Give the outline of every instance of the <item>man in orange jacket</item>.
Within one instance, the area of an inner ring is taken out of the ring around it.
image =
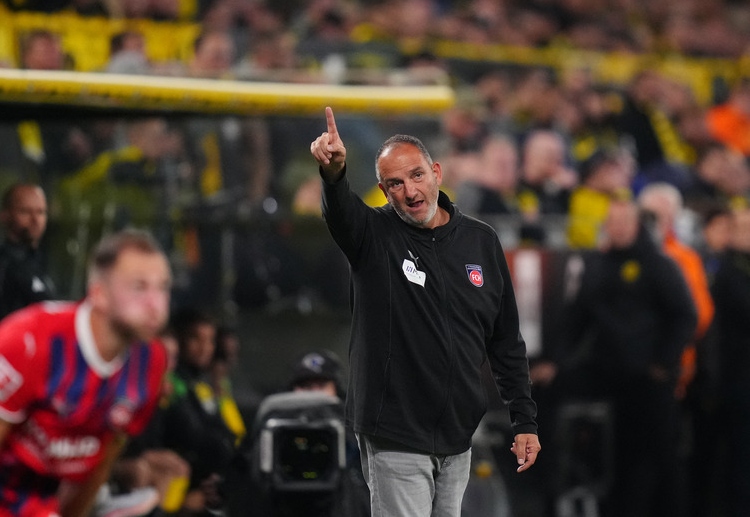
[[[681,358],[681,373],[676,388],[675,396],[679,399],[684,399],[688,386],[695,376],[696,368],[696,344],[706,333],[713,319],[714,313],[714,303],[709,290],[707,277],[701,256],[691,247],[680,241],[675,230],[676,221],[683,207],[682,196],[677,188],[667,183],[653,183],[648,185],[639,193],[638,200],[641,208],[654,214],[656,218],[656,229],[662,240],[662,248],[665,254],[675,261],[684,276],[697,310],[698,320],[695,333],[691,342],[687,344]]]

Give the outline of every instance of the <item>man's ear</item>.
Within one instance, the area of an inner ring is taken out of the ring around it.
[[[105,294],[103,283],[99,280],[93,280],[88,284],[87,291],[87,298],[93,307],[106,310],[108,306],[108,299]]]
[[[443,175],[442,172],[442,168],[439,162],[434,162],[432,166],[432,169],[436,176],[437,181],[438,185],[442,185],[442,179]]]

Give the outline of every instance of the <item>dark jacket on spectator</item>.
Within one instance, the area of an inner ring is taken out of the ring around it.
[[[54,297],[54,287],[43,266],[40,252],[27,246],[7,241],[0,246],[0,319],[11,312],[36,302],[50,299]]]

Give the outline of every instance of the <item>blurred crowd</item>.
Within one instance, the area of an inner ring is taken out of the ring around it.
[[[495,1],[487,0],[332,0],[267,2],[262,0],[119,0],[4,0],[10,9],[51,13],[72,12],[85,16],[103,16],[115,18],[143,18],[159,20],[200,22],[207,30],[238,30],[246,32],[254,39],[275,33],[285,33],[299,41],[332,42],[354,38],[374,37],[415,45],[431,38],[441,38],[460,42],[504,44],[528,47],[538,47],[560,44],[583,49],[630,52],[673,52],[688,56],[739,57],[747,50],[750,15],[745,3],[733,0],[687,1],[666,0],[655,2],[636,0],[536,0],[529,2],[514,0]]]
[[[654,413],[677,415],[671,421],[657,420],[655,433],[672,441],[664,461],[667,468],[693,467],[681,486],[671,486],[682,515],[708,516],[729,486],[727,515],[746,515],[749,503],[736,496],[746,494],[750,455],[742,441],[750,419],[745,381],[748,301],[750,180],[750,71],[742,71],[750,52],[750,4],[731,0],[310,0],[4,0],[6,11],[197,23],[200,28],[186,60],[155,60],[150,56],[147,35],[133,28],[114,34],[102,72],[299,83],[450,85],[456,90],[456,105],[433,117],[342,115],[339,124],[349,136],[349,172],[354,189],[372,206],[386,202],[376,185],[371,159],[382,141],[393,133],[411,133],[421,137],[444,170],[443,188],[464,212],[494,223],[506,249],[531,247],[579,256],[590,271],[619,264],[608,291],[596,283],[560,283],[560,298],[597,322],[580,322],[577,336],[545,341],[543,358],[533,365],[542,414],[555,412],[562,402],[544,389],[556,388],[562,366],[559,351],[591,332],[629,326],[621,307],[611,308],[621,319],[614,324],[600,312],[601,295],[612,299],[639,276],[638,264],[655,263],[635,235],[618,246],[613,212],[624,222],[638,206],[637,227],[678,263],[678,244],[699,252],[681,289],[696,313],[665,371],[650,370],[649,377],[622,377],[645,391],[655,381],[674,383],[673,399],[647,406]],[[320,187],[315,167],[309,163],[308,143],[324,129],[305,116],[164,115],[106,117],[72,110],[53,116],[12,112],[0,122],[0,188],[20,180],[41,185],[49,202],[50,228],[43,240],[49,272],[63,298],[82,295],[85,252],[100,235],[132,224],[150,228],[173,259],[178,305],[226,310],[226,303],[253,308],[287,302],[302,313],[318,306],[346,307],[349,285],[321,272],[346,265],[336,250],[319,242],[311,250],[294,244],[319,231]],[[4,65],[31,70],[76,70],[76,56],[65,47],[65,34],[51,26],[18,33],[16,57]],[[714,450],[726,432],[734,452],[729,480],[699,474],[714,460],[699,453]],[[576,51],[580,62],[558,66],[548,60],[518,57],[541,50]],[[604,390],[628,419],[640,414],[639,397]],[[665,63],[674,58],[696,64],[704,88],[697,91],[694,78],[672,73]],[[623,298],[630,305],[647,307],[660,297],[644,288]],[[600,67],[623,71],[615,81],[601,78]],[[225,445],[246,431],[223,430]],[[712,75],[711,60],[734,65]],[[690,422],[690,432],[679,436],[675,423]],[[678,297],[674,287],[666,287],[665,301]],[[492,54],[498,44],[507,60]]]
[[[679,188],[689,208],[702,217],[714,202],[743,205],[750,183],[747,167],[750,88],[741,66],[748,47],[750,9],[741,2],[474,1],[458,2],[418,0],[363,2],[324,0],[300,3],[224,0],[208,2],[8,2],[10,9],[163,20],[192,20],[200,23],[190,56],[183,60],[155,61],[149,55],[147,35],[133,28],[112,34],[106,72],[266,81],[391,84],[451,84],[458,94],[455,106],[431,120],[405,121],[401,128],[421,132],[446,170],[445,188],[460,197],[469,213],[521,214],[526,223],[546,214],[572,217],[566,244],[586,248],[595,245],[596,222],[587,213],[597,201],[590,191],[605,195],[620,188],[636,192],[651,181],[665,181]],[[64,120],[12,120],[2,125],[12,144],[0,154],[0,166],[5,171],[38,181],[54,194],[53,209],[69,217],[66,203],[105,183],[117,200],[109,210],[122,213],[131,183],[146,191],[164,190],[168,203],[129,203],[133,219],[165,217],[158,208],[193,205],[201,200],[238,202],[254,208],[275,202],[297,214],[318,214],[317,192],[299,165],[299,148],[318,128],[293,117],[154,117],[144,121],[120,118],[76,120],[73,114]],[[75,69],[75,54],[66,49],[66,34],[52,29],[18,31],[17,68],[47,70]],[[354,119],[362,173],[354,186],[364,193],[375,183],[366,173],[367,155],[391,130],[387,121]],[[497,59],[486,49],[497,45],[506,49],[575,49],[582,62],[555,66],[532,59],[521,67],[519,58]],[[699,75],[708,86],[696,92],[695,78],[668,72],[667,57],[728,59],[737,66],[712,76],[709,65]],[[603,155],[619,156],[605,161],[618,163],[603,182],[591,169]],[[617,81],[602,79],[601,60],[609,67],[627,69]],[[101,199],[91,200],[93,219],[106,211]],[[543,239],[539,229],[530,228],[524,236]],[[384,201],[374,192],[371,203]]]

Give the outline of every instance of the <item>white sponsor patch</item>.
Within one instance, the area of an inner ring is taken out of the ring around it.
[[[91,457],[97,454],[100,448],[100,443],[99,439],[93,436],[84,436],[80,437],[61,437],[53,439],[49,442],[46,452],[50,458],[61,459],[70,459]]]
[[[402,269],[407,279],[411,282],[419,285],[424,287],[426,276],[425,272],[419,271],[414,263],[411,260],[405,259],[402,264]]]

